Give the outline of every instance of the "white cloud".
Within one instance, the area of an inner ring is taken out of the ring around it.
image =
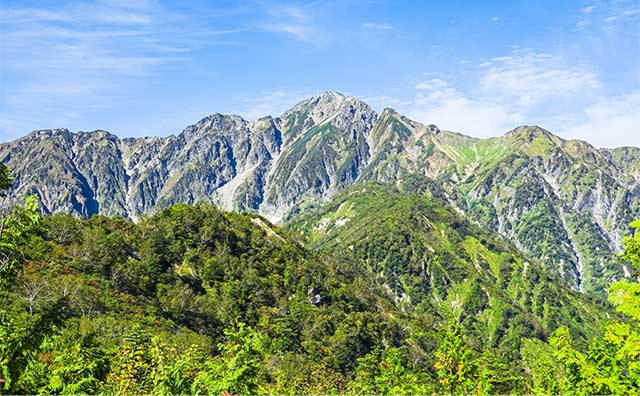
[[[0,20],[4,23],[20,23],[20,24],[32,22],[52,21],[61,22],[68,22],[73,20],[72,16],[66,13],[60,12],[53,12],[48,10],[33,8],[26,8],[22,9],[8,9],[0,10]]]
[[[312,15],[306,7],[289,5],[285,6],[271,4],[266,8],[266,12],[269,18],[266,22],[261,25],[264,30],[277,33],[282,33],[287,34],[299,41],[313,44],[321,41],[322,37],[319,31],[314,28]]]
[[[587,14],[592,13],[595,7],[594,5],[588,5],[590,6],[583,7],[581,10],[581,12]]]
[[[582,121],[561,131],[563,136],[570,138],[583,139],[598,147],[636,146],[640,148],[640,102],[640,89],[624,95],[613,97],[603,97],[586,107],[580,114]]]
[[[522,116],[516,111],[506,106],[483,97],[471,97],[464,94],[441,78],[433,78],[414,85],[416,93],[411,100],[399,103],[399,110],[411,118],[423,123],[434,124],[443,129],[464,133],[479,137],[485,137],[501,135],[515,125],[522,121]]]
[[[362,24],[362,27],[372,29],[385,30],[389,30],[393,29],[393,26],[388,23],[380,23],[366,22]]]
[[[640,7],[636,7],[638,8],[629,9],[623,12],[623,15],[626,16],[632,16],[640,14]]]
[[[413,85],[414,93],[406,100],[396,100],[397,110],[420,122],[436,124],[441,128],[481,137],[501,135],[520,124],[538,124],[562,135],[579,137],[600,145],[612,145],[601,139],[614,139],[612,135],[603,134],[599,135],[595,132],[609,122],[620,132],[620,136],[628,136],[640,121],[633,108],[640,108],[635,95],[605,100],[600,98],[601,84],[595,74],[586,66],[564,63],[561,58],[543,53],[536,53],[529,49],[514,48],[507,56],[494,57],[476,67],[471,79],[465,82],[466,89],[462,91],[454,84],[451,76],[432,75]],[[621,144],[622,138],[612,144]]]
[[[467,89],[463,92],[451,83],[451,78],[439,76],[422,81],[413,86],[415,92],[409,105],[402,106],[407,115],[422,122],[433,123],[442,128],[482,137],[500,135],[522,123],[533,123],[545,126],[559,119],[561,112],[576,111],[590,99],[596,97],[601,85],[595,74],[591,72],[585,67],[567,64],[557,57],[516,47],[508,55],[492,58],[474,67],[471,81],[467,81]]]
[[[415,95],[408,101],[396,100],[399,110],[417,121],[435,124],[441,128],[480,137],[497,136],[521,124],[538,124],[565,138],[585,140],[597,147],[640,146],[640,88],[620,96],[600,96],[572,108],[561,106],[544,107],[544,112],[535,112],[536,106],[527,101],[527,105],[510,101],[500,97],[476,96],[463,93],[451,85],[445,78],[432,78],[414,85]],[[554,91],[548,91],[548,95],[555,95]],[[581,92],[577,91],[573,94],[580,96]],[[540,96],[541,100],[546,101],[545,96]],[[567,100],[577,102],[577,98]]]
[[[295,90],[291,91],[283,89],[278,89],[271,91],[265,91],[260,94],[249,97],[242,97],[238,98],[242,105],[236,112],[248,120],[254,120],[269,115],[275,117],[279,116],[299,102],[311,96],[311,93],[300,90]]]
[[[640,16],[640,7],[636,7],[634,8],[625,9],[621,10],[618,10],[613,14],[605,18],[604,17],[604,21],[609,23],[620,20],[635,19],[636,16]]]
[[[448,84],[445,80],[438,78],[434,78],[432,79],[423,81],[419,83],[414,86],[414,89],[419,90],[439,90],[447,88]]]
[[[111,4],[98,1],[74,4],[70,6],[61,6],[56,10],[52,10],[37,8],[8,8],[0,11],[0,20],[11,25],[30,23],[57,22],[64,22],[88,26],[95,24],[134,25],[145,25],[150,23],[158,16],[162,9],[158,6],[150,4],[143,7],[133,7],[127,3],[117,4]]]
[[[580,13],[576,16],[578,21],[576,27],[581,28],[591,26],[595,26],[601,22],[605,22],[605,26],[601,26],[605,28],[626,22],[630,22],[635,23],[640,15],[640,7],[637,2],[613,0],[594,0],[588,5],[580,9]]]
[[[314,36],[313,32],[309,27],[299,24],[298,25],[292,24],[291,25],[285,24],[277,25],[277,26],[274,30],[283,32],[291,35],[300,41],[308,42],[312,42]]]
[[[581,67],[569,65],[548,54],[534,52],[530,50],[522,50],[516,49],[509,56],[495,57],[484,64],[485,70],[481,79],[481,85],[487,95],[496,95],[503,98],[512,98],[521,106],[532,106],[548,98],[559,98],[588,93],[599,88],[601,84],[595,74]]]
[[[616,96],[604,96],[602,84],[590,66],[574,62],[570,64],[557,56],[514,47],[508,55],[493,58],[465,71],[472,71],[465,80],[450,75],[429,73],[423,76],[424,80],[412,84],[413,91],[407,95],[394,98],[386,97],[374,97],[371,102],[381,108],[390,104],[400,112],[417,121],[435,124],[441,128],[479,137],[499,136],[521,124],[539,125],[565,138],[575,138],[585,140],[597,146],[604,147],[627,145],[640,146],[640,91],[637,84],[638,80],[629,80],[630,93]]]

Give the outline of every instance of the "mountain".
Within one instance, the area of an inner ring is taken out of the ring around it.
[[[288,222],[311,207],[327,202],[344,188],[364,182],[394,183],[413,174],[430,178],[439,197],[477,223],[513,242],[519,249],[534,255],[576,288],[602,295],[609,282],[629,274],[631,269],[618,264],[616,256],[622,236],[629,234],[628,224],[640,214],[640,150],[635,148],[597,149],[583,141],[564,140],[537,126],[521,126],[498,138],[478,139],[415,122],[388,108],[378,114],[362,100],[327,91],[297,104],[278,118],[266,117],[250,123],[236,115],[212,114],[174,136],[121,139],[105,131],[71,133],[65,129],[37,131],[15,141],[0,145],[0,160],[10,166],[17,180],[4,203],[13,202],[29,194],[37,194],[44,213],[65,212],[84,217],[100,214],[136,219],[176,203],[212,202],[225,209],[257,212],[276,222]]]

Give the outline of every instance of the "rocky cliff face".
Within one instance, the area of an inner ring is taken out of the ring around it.
[[[15,141],[0,145],[0,160],[9,165],[17,179],[5,205],[29,194],[38,194],[43,212],[67,212],[86,217],[96,214],[116,215],[134,219],[175,203],[213,202],[227,210],[256,211],[278,222],[309,206],[329,199],[342,189],[363,181],[392,182],[418,175],[429,179],[434,193],[483,226],[510,239],[523,250],[535,255],[560,273],[573,287],[599,292],[612,280],[626,275],[614,257],[629,222],[640,215],[640,148],[599,150],[582,141],[566,141],[538,127],[522,126],[498,138],[477,139],[415,122],[388,108],[379,115],[361,100],[328,91],[301,102],[278,118],[267,117],[251,122],[234,115],[213,114],[188,127],[176,136],[121,139],[105,131],[71,133],[65,129],[37,131]]]

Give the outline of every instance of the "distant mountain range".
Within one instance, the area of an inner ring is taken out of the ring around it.
[[[71,133],[65,129],[35,131],[18,140],[0,145],[0,160],[11,168],[15,177],[14,187],[5,199],[6,204],[36,193],[44,213],[65,212],[87,217],[97,214],[135,219],[176,203],[212,202],[227,210],[258,212],[272,221],[287,222],[332,199],[342,189],[363,182],[395,183],[410,180],[428,185],[431,196],[446,203],[469,219],[504,237],[560,274],[572,287],[600,295],[611,280],[631,275],[628,268],[620,265],[615,257],[630,222],[640,216],[640,148],[598,149],[583,141],[564,140],[537,126],[521,126],[497,138],[478,139],[415,122],[388,108],[379,114],[363,101],[334,92],[325,92],[297,104],[278,118],[267,117],[251,122],[234,115],[213,114],[170,137],[120,138],[105,131]]]

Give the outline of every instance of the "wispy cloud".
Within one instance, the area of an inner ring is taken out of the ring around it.
[[[417,90],[432,91],[439,91],[448,88],[448,83],[444,80],[440,78],[433,78],[428,80],[422,81],[416,84],[413,88]]]
[[[615,25],[627,23],[637,23],[640,19],[640,7],[637,2],[620,1],[612,0],[592,0],[590,4],[580,9],[578,14],[576,27],[579,29],[589,27],[610,28]],[[605,26],[597,26],[603,22]]]
[[[143,25],[151,23],[154,17],[158,16],[161,9],[159,6],[151,3],[143,7],[139,6],[131,6],[125,3],[119,4],[98,1],[98,2],[79,3],[59,6],[58,10],[52,10],[40,8],[7,8],[0,11],[0,20],[6,23],[19,24],[27,23],[60,22],[71,22],[77,24],[89,25],[97,23],[123,25]]]
[[[310,4],[297,6],[290,5],[270,4],[265,7],[267,19],[261,26],[264,30],[277,33],[283,33],[288,35],[299,41],[310,43],[315,43],[320,42],[323,36],[319,30],[314,27],[313,9],[317,7],[314,3]]]
[[[583,7],[580,11],[585,14],[589,14],[592,13],[595,7],[594,5],[588,5],[590,6]]]
[[[238,108],[236,112],[245,118],[251,120],[270,115],[275,117],[279,116],[299,102],[309,97],[315,93],[302,90],[289,90],[280,88],[270,91],[266,91],[262,92],[257,95],[243,96],[237,98],[242,105]]]
[[[286,33],[291,35],[295,38],[300,41],[309,42],[313,42],[314,35],[311,29],[307,26],[299,24],[281,24],[277,25],[272,25],[272,30],[281,32]]]
[[[520,124],[539,124],[564,137],[586,140],[599,147],[614,147],[624,145],[640,145],[640,135],[637,130],[640,123],[640,89],[631,87],[630,92],[620,95],[607,96],[603,93],[602,84],[588,65],[569,64],[556,56],[515,48],[506,56],[494,57],[474,68],[476,72],[468,74],[476,79],[463,90],[457,86],[453,77],[442,74],[430,74],[424,79],[412,85],[413,94],[405,99],[382,97],[374,98],[376,104],[386,101],[394,104],[399,111],[420,122],[437,124],[440,128],[461,132],[480,137],[497,136]]]
[[[394,28],[391,24],[384,22],[386,23],[380,23],[366,22],[362,24],[363,29],[364,28],[372,29],[385,30],[390,30]]]
[[[634,17],[640,17],[640,7],[632,8],[621,10],[603,19],[606,22],[611,22],[623,20],[632,19],[630,18],[637,19]]]
[[[0,118],[0,132],[6,136],[16,136],[27,132],[26,128],[60,126],[70,123],[81,113],[107,107],[127,79],[149,77],[159,68],[174,64],[185,64],[192,60],[191,52],[205,46],[214,45],[240,29],[212,29],[207,23],[165,8],[154,1],[132,1],[98,0],[93,2],[69,3],[62,2],[52,8],[17,7],[0,9],[0,33],[3,37],[0,44],[3,55],[2,72],[16,77],[6,83],[0,99],[0,110],[6,117]]]
[[[520,106],[529,106],[551,97],[566,97],[581,93],[587,93],[600,87],[601,83],[594,73],[583,67],[572,65],[548,54],[516,49],[509,56],[495,57],[482,65],[484,69],[481,81],[482,87],[487,94],[493,94],[503,98],[514,98]]]

